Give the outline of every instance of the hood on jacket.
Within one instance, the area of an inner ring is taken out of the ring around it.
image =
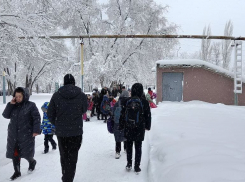
[[[66,85],[62,87],[58,90],[58,92],[62,97],[67,99],[71,99],[77,96],[82,93],[81,89],[78,87],[72,84],[67,84],[69,85]]]
[[[143,85],[140,83],[136,83],[132,86],[131,91],[131,96],[133,97],[137,97],[141,98],[143,94]]]
[[[28,89],[21,87],[17,87],[14,92],[13,97],[15,97],[16,92],[21,92],[23,95],[23,99],[21,103],[23,103],[29,101],[30,96],[29,91]]]

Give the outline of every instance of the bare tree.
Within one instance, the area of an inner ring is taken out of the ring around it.
[[[211,51],[212,53],[211,44],[211,40],[209,39],[202,39],[201,48],[201,59],[205,61],[210,61],[211,57]],[[210,36],[211,34],[211,28],[209,25],[208,28],[204,27],[203,31],[203,35],[205,35]]]
[[[213,56],[213,61],[215,65],[219,65],[221,60],[221,43],[219,42],[214,42],[212,46]]]
[[[229,69],[229,65],[231,58],[231,54],[232,50],[231,46],[232,40],[223,40],[222,45],[222,56],[223,64],[223,68],[228,69]],[[225,26],[224,32],[224,36],[232,36],[233,32],[233,25],[231,21],[228,21]]]

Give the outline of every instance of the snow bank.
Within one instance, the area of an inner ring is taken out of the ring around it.
[[[157,109],[152,109],[153,120],[152,127],[149,137],[151,147],[150,152],[150,182],[157,182],[163,181],[170,182],[224,182],[245,181],[245,107],[226,106],[221,104],[211,104],[195,101],[187,103],[177,103],[165,102],[161,103]]]

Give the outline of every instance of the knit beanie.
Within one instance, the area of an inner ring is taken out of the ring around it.
[[[72,84],[75,85],[75,81],[74,77],[70,74],[68,74],[64,76],[64,85]]]

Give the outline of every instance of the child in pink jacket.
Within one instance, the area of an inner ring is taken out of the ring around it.
[[[92,99],[90,94],[87,94],[87,98],[88,106],[87,112],[83,115],[83,120],[88,121],[90,121],[91,113],[93,106],[93,104]]]

